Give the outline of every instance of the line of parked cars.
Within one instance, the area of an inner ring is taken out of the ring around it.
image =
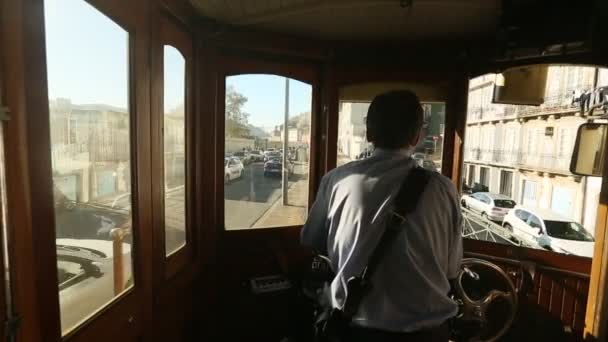
[[[267,151],[239,151],[232,153],[227,153],[225,156],[224,178],[226,183],[242,177],[244,170],[244,166],[251,163],[260,162],[264,162],[264,176],[281,175],[283,168],[283,153],[282,149],[269,148]],[[295,155],[295,152],[290,151],[286,167],[289,175],[293,174],[294,170],[294,163],[289,159],[294,159]]]
[[[480,214],[483,218],[499,223],[512,234],[513,239],[535,243],[548,250],[588,257],[593,257],[594,237],[580,224],[548,209],[519,205],[507,196],[485,192],[478,192],[462,196],[461,205],[465,208]]]

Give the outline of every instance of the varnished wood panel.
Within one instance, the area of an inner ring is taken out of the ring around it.
[[[564,329],[573,331],[572,337],[580,341],[583,337],[583,333],[589,284],[589,274],[576,272],[582,267],[573,262],[562,264],[563,269],[558,269],[544,263],[540,260],[535,261],[532,253],[526,257],[521,255],[517,258],[510,258],[498,255],[503,250],[502,246],[487,242],[477,241],[473,244],[465,240],[466,249],[465,256],[484,258],[499,265],[511,276],[518,288],[522,288],[521,268],[526,269],[533,265],[531,269],[532,277],[530,287],[523,287],[525,293],[520,293],[520,315],[529,315],[531,311],[536,315],[543,314],[545,320],[560,321]],[[534,317],[523,317],[519,320],[534,322]],[[588,259],[580,258],[579,263],[586,261],[587,268],[590,262]],[[569,257],[555,254],[556,259],[567,258]],[[539,251],[543,253],[553,253],[546,251]],[[482,249],[485,253],[479,254]]]

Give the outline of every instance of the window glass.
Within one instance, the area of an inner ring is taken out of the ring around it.
[[[515,215],[521,220],[525,222],[527,221],[530,216],[530,213],[527,212],[522,210],[516,210]]]
[[[514,201],[510,200],[504,200],[496,199],[495,201],[494,199],[494,204],[496,207],[503,208],[515,208],[513,207],[517,204]]]
[[[559,239],[575,241],[584,241],[591,242],[595,240],[592,235],[588,232],[579,224],[575,222],[557,221],[551,221],[545,220],[544,222],[549,236],[554,237]]]
[[[82,0],[45,0],[45,13],[51,148],[57,254],[58,289],[59,293],[62,331],[64,335],[133,285],[131,268],[132,232],[130,129],[128,33],[106,16]]]
[[[542,225],[539,219],[534,215],[530,215],[527,223],[532,227],[535,228],[542,228]]]
[[[295,80],[273,75],[240,75],[226,77],[225,122],[224,215],[226,229],[246,229],[301,225],[306,221],[308,201],[312,90],[310,85]]]
[[[185,102],[185,59],[178,50],[171,46],[164,45],[164,121],[163,125],[164,145],[164,167],[165,195],[164,199],[165,221],[165,252],[168,256],[186,244],[186,197],[185,193],[186,177]]]
[[[501,177],[500,182],[500,194],[510,197],[512,193],[512,188],[513,172],[502,170],[500,172]]]
[[[371,100],[358,102],[340,101],[339,112],[337,158],[337,167],[352,161],[369,157],[373,150],[373,145],[367,141],[365,119]],[[423,125],[420,142],[416,147],[412,157],[417,161],[419,166],[423,167],[430,170],[441,172],[445,118],[445,104],[440,102],[422,102],[424,117]]]
[[[517,205],[518,209],[512,213],[508,210],[497,211],[494,220],[482,225],[477,225],[483,218],[479,217],[475,220],[465,220],[465,231],[483,231],[483,234],[468,234],[469,237],[505,244],[512,244],[589,257],[593,254],[593,240],[584,240],[585,247],[568,242],[557,242],[557,235],[584,239],[585,233],[594,238],[596,217],[602,180],[598,177],[583,177],[571,174],[569,168],[578,127],[588,120],[589,108],[593,106],[597,115],[608,109],[604,89],[608,84],[607,69],[572,65],[549,65],[547,75],[544,102],[539,106],[492,104],[492,97],[484,94],[492,93],[496,79],[494,74],[484,75],[470,80],[468,105],[464,147],[463,192],[485,191],[506,196],[504,209],[509,209]],[[543,233],[542,238],[532,237],[529,223],[540,227],[542,222],[556,221],[563,222],[555,230],[561,232],[552,237],[550,232]],[[476,212],[464,211],[464,215],[479,216]],[[528,209],[537,215],[533,218],[523,209]],[[584,231],[575,229],[581,226]]]

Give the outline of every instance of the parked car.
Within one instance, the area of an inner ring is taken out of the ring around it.
[[[89,316],[110,302],[115,298],[114,287],[114,275],[113,242],[91,239],[56,239],[59,298],[61,309],[61,329],[65,332],[81,323],[82,319]],[[123,259],[123,270],[124,288],[128,288],[132,284],[131,259],[131,245],[124,242],[122,247]]]
[[[546,249],[555,251],[587,257],[593,257],[594,242],[594,238],[583,226],[571,219],[562,216],[548,209],[544,209],[520,206],[517,206],[504,217],[503,225],[506,229],[511,230],[514,236],[519,239],[535,243]]]
[[[516,205],[516,202],[504,195],[485,192],[478,192],[470,195],[464,195],[461,200],[462,206],[474,212],[480,213],[483,218],[495,221],[502,221],[512,207],[513,209]]]
[[[264,160],[264,155],[259,151],[251,151],[249,153],[251,161],[252,162],[263,162]]]
[[[281,153],[277,151],[266,151],[264,157],[264,162],[266,162],[272,159],[282,159],[282,153]]]
[[[370,157],[373,153],[373,148],[366,148],[360,153],[356,156],[356,160],[363,159]]]
[[[235,157],[239,159],[242,163],[246,165],[250,163],[251,162],[251,158],[249,153],[244,151],[233,152],[233,157]]]
[[[426,159],[426,155],[425,153],[417,152],[415,153],[413,153],[412,158],[416,160],[422,160]]]
[[[271,159],[264,163],[264,176],[267,177],[273,175],[281,175],[283,171],[283,163],[282,159],[274,158],[276,159]],[[294,164],[289,161],[287,161],[287,165],[288,175],[289,175],[293,174],[294,170]]]
[[[424,160],[422,163],[422,167],[429,170],[438,172],[439,170],[438,166],[437,165],[434,161],[430,160]]]
[[[229,158],[225,158],[225,182],[228,182],[232,180],[237,179],[241,177],[244,169],[243,163],[237,158],[233,157]]]

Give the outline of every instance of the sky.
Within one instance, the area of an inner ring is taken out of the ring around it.
[[[270,128],[276,125],[282,124],[284,120],[285,104],[285,77],[273,75],[259,74],[250,74],[226,77],[226,86],[234,86],[235,90],[243,95],[248,99],[243,108],[243,111],[250,114],[249,123],[255,126],[263,128]],[[311,112],[312,98],[312,87],[308,84],[290,78],[289,85],[290,89],[289,94],[289,116],[292,117],[304,112]]]
[[[49,99],[68,98],[75,104],[105,104],[122,108],[128,108],[128,32],[83,0],[45,0],[45,13]],[[270,128],[283,122],[285,93],[285,78],[272,75],[241,75],[228,77],[226,83],[248,98],[243,110],[250,114],[249,123],[262,128]],[[171,47],[167,47],[164,54],[165,82],[165,110],[169,111],[183,102],[184,90],[184,61],[179,51]],[[312,86],[295,80],[290,80],[290,117],[311,110]]]

